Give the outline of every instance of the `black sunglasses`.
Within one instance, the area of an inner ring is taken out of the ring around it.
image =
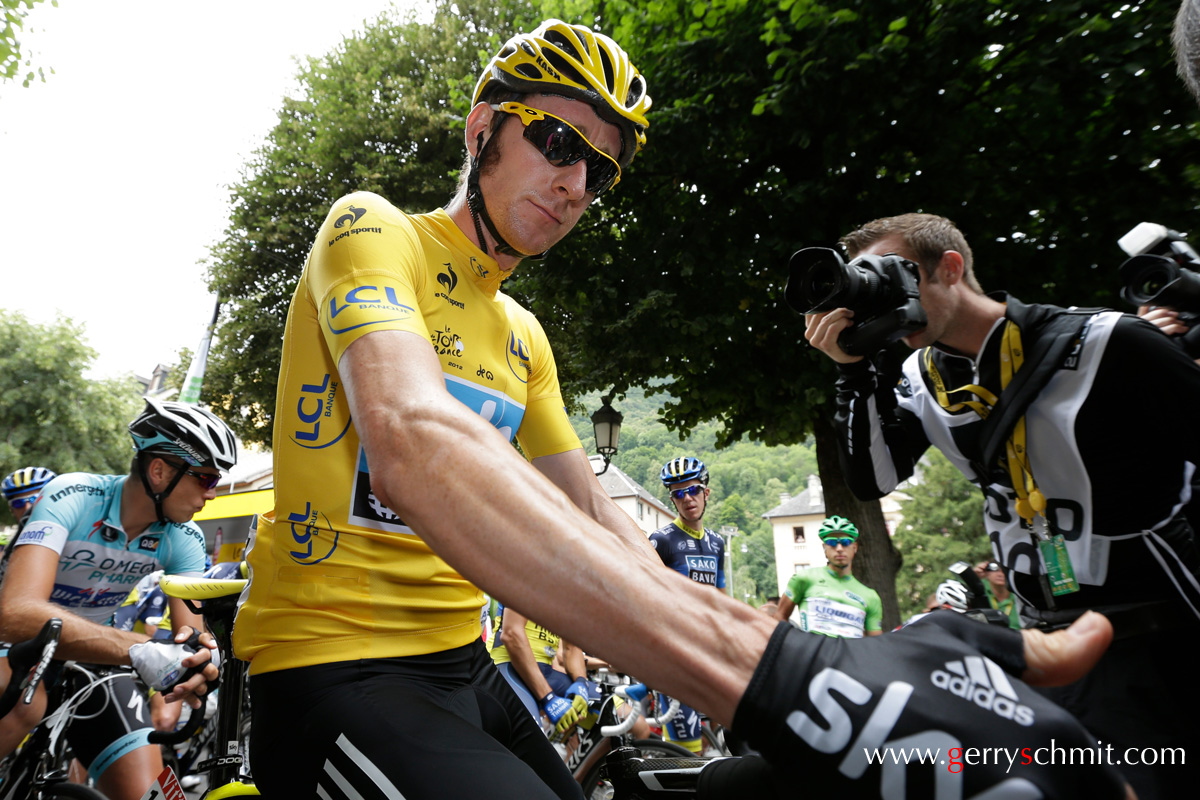
[[[186,464],[170,461],[163,459],[165,462],[174,467],[197,479],[206,491],[215,488],[220,481],[222,475],[196,471],[196,470],[189,468]]]
[[[597,197],[620,181],[621,169],[616,160],[590,143],[586,137],[569,123],[547,112],[529,107],[517,102],[505,102],[491,107],[499,111],[517,116],[524,126],[524,138],[536,147],[552,165],[560,167],[572,165],[581,160],[585,160],[587,177],[586,190]]]

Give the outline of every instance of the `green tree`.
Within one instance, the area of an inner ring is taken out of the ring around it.
[[[439,4],[433,25],[384,21],[305,67],[302,97],[285,101],[278,126],[237,187],[227,235],[213,250],[211,287],[225,298],[209,379],[246,439],[269,442],[281,329],[293,285],[322,215],[335,197],[351,189],[375,189],[405,209],[426,210],[444,200],[461,158],[465,98],[482,61],[512,31],[548,15],[586,22],[613,34],[646,76],[654,102],[648,146],[617,189],[596,202],[574,234],[539,264],[522,267],[506,287],[539,315],[557,351],[561,378],[568,396],[599,388],[623,397],[632,386],[669,397],[661,417],[671,431],[709,434],[726,447],[747,437],[774,445],[812,439],[829,511],[856,519],[866,543],[855,569],[884,599],[886,622],[899,617],[890,589],[900,558],[886,534],[878,504],[861,502],[847,492],[837,459],[832,418],[834,367],[803,342],[803,322],[783,301],[788,256],[802,245],[830,245],[855,224],[889,214],[922,209],[957,221],[972,243],[984,286],[1002,286],[1028,302],[1115,304],[1120,253],[1113,241],[1143,218],[1185,230],[1199,202],[1195,109],[1173,73],[1168,39],[1176,0],[848,0],[835,6],[790,0],[710,0],[708,3],[548,0],[537,5]],[[253,411],[240,423],[229,410],[246,407]]]
[[[44,79],[44,73],[42,68],[33,69],[32,62],[27,53],[23,55],[19,38],[24,26],[25,17],[32,8],[43,0],[0,0],[0,5],[3,9],[3,27],[0,31],[0,81],[7,81],[17,79],[22,68],[29,70],[21,79],[24,87],[28,87],[35,77]],[[51,0],[51,5],[58,7],[58,0]]]
[[[59,473],[82,471],[123,474],[129,467],[133,450],[126,426],[142,408],[141,386],[132,375],[119,379],[91,380],[85,377],[97,354],[85,343],[83,327],[63,317],[48,326],[31,322],[19,312],[7,311],[0,315],[0,429],[5,435],[0,441],[0,478],[24,466],[45,466]],[[13,521],[6,504],[1,512],[6,523]]]
[[[905,491],[909,498],[901,502],[903,520],[894,537],[895,544],[904,557],[904,565],[897,576],[897,592],[901,613],[905,618],[924,609],[926,601],[940,583],[953,577],[946,568],[960,559],[973,564],[990,557],[991,548],[983,523],[983,495],[940,451],[931,450],[923,461],[920,481]]]
[[[223,237],[211,250],[208,288],[224,299],[205,378],[205,398],[245,441],[270,444],[284,319],[301,270],[320,224],[337,198],[355,190],[376,191],[404,209],[425,212],[447,201],[464,158],[463,123],[483,54],[498,49],[501,37],[530,17],[530,10],[515,0],[495,4],[472,0],[454,3],[439,0],[431,24],[382,16],[361,33],[347,39],[326,56],[309,58],[300,73],[300,95],[284,99],[279,121],[242,172],[241,180],[232,189],[230,220]]]
[[[1117,302],[1118,237],[1145,217],[1186,228],[1200,200],[1195,154],[1196,108],[1174,75],[1169,40],[1175,1],[1109,2],[849,0],[838,4],[749,0],[646,4],[608,1],[557,6],[586,20],[603,10],[601,25],[635,55],[654,99],[648,147],[619,186],[539,268],[523,270],[515,282],[572,362],[566,379],[621,390],[654,376],[676,400],[665,406],[665,423],[682,431],[718,419],[722,444],[748,435],[772,444],[813,436],[829,511],[854,518],[866,541],[855,570],[882,595],[888,622],[898,613],[889,590],[898,562],[875,504],[859,504],[841,481],[832,422],[834,366],[803,342],[803,321],[783,302],[788,257],[802,245],[831,245],[851,227],[876,217],[916,210],[945,214],[960,225],[973,245],[980,278],[988,288],[1004,287],[1028,301],[1104,306]]]

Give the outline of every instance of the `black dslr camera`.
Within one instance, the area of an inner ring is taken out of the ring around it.
[[[1181,343],[1187,353],[1194,358],[1200,357],[1200,289],[1200,258],[1181,234],[1156,223],[1142,222],[1118,241],[1119,246],[1131,257],[1122,264],[1119,270],[1122,282],[1121,297],[1136,306],[1149,305],[1169,307],[1179,312],[1179,321],[1189,327],[1189,331],[1181,336]]]
[[[846,264],[837,251],[829,248],[810,247],[796,251],[789,260],[789,277],[785,290],[786,302],[797,312],[807,314],[844,307],[855,311],[855,323],[840,334],[837,344],[849,355],[870,356],[888,344],[924,327],[928,320],[919,301],[919,272],[916,264],[896,255],[863,255]]]

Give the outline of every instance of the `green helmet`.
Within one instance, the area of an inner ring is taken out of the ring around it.
[[[829,517],[822,522],[818,532],[819,537],[822,539],[829,537],[847,537],[853,539],[857,539],[859,533],[855,525],[845,517],[835,515]]]

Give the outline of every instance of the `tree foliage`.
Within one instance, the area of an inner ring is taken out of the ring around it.
[[[1117,304],[1118,237],[1145,218],[1184,230],[1198,205],[1200,174],[1192,159],[1198,127],[1195,107],[1174,76],[1169,39],[1176,0],[983,0],[846,0],[835,5],[809,0],[711,0],[707,2],[596,0],[451,4],[441,1],[431,26],[384,19],[303,70],[301,96],[285,100],[279,123],[233,190],[230,227],[211,255],[211,287],[225,300],[207,380],[244,439],[269,443],[282,327],[290,295],[319,222],[336,196],[355,189],[376,190],[404,209],[424,211],[445,201],[462,158],[461,122],[478,68],[504,37],[549,15],[598,26],[618,39],[645,75],[654,101],[648,145],[618,187],[592,206],[579,228],[539,264],[523,266],[505,287],[539,315],[555,349],[566,394],[609,389],[619,397],[640,386],[662,394],[664,424],[683,433],[713,422],[715,443],[792,443],[812,434],[829,510],[856,519],[864,539],[855,570],[883,596],[886,622],[899,616],[890,585],[899,563],[876,504],[857,501],[841,482],[832,423],[833,365],[802,342],[802,319],[783,302],[787,257],[802,245],[831,245],[848,230],[875,217],[920,210],[949,216],[962,228],[974,248],[977,274],[986,287],[1008,289],[1026,301],[1087,305]]]
[[[515,2],[496,3],[440,1],[430,25],[383,16],[325,56],[309,58],[300,73],[301,94],[284,99],[278,123],[244,169],[239,183],[232,187],[230,221],[222,239],[211,250],[208,285],[223,301],[206,375],[205,398],[244,441],[270,444],[283,329],[290,299],[319,226],[337,198],[356,190],[375,191],[407,211],[427,211],[448,201],[464,157],[463,126],[471,91],[484,54],[498,49],[500,38],[531,13]]]
[[[897,576],[897,592],[901,616],[905,618],[924,609],[926,601],[940,583],[954,576],[946,570],[950,564],[963,559],[972,564],[991,557],[991,549],[983,522],[983,496],[949,460],[937,450],[930,450],[923,461],[921,481],[905,490],[910,499],[901,503],[904,520],[895,533],[895,544],[904,557],[904,568]]]
[[[3,26],[0,30],[0,81],[7,81],[21,78],[24,87],[28,87],[36,77],[44,80],[44,71],[40,67],[35,70],[27,52],[23,54],[19,37],[24,26],[25,17],[32,8],[43,0],[0,0],[0,6],[3,10]],[[58,0],[51,0],[53,6],[58,7]],[[24,76],[19,76],[22,68],[27,70]]]
[[[808,476],[818,473],[811,443],[770,447],[747,439],[718,450],[716,443],[720,431],[714,423],[702,423],[685,436],[668,430],[661,422],[662,406],[672,398],[659,395],[651,399],[643,389],[631,389],[618,405],[623,417],[619,450],[612,462],[654,496],[669,510],[674,507],[659,477],[663,464],[680,455],[698,456],[709,468],[711,495],[704,522],[713,531],[729,525],[739,529],[732,546],[733,596],[760,605],[767,597],[778,593],[772,526],[762,515],[779,504],[781,493],[797,494],[806,488]],[[570,418],[586,452],[595,452],[594,431],[588,414],[600,405],[599,393],[590,393],[579,398],[579,410]]]
[[[589,8],[604,8],[603,24],[636,57],[654,97],[648,146],[622,182],[538,268],[522,270],[516,281],[570,361],[570,380],[620,390],[653,379],[676,399],[665,407],[668,424],[685,430],[705,420],[720,420],[725,442],[747,435],[770,443],[798,441],[829,413],[833,372],[830,362],[803,342],[803,320],[782,301],[788,257],[802,245],[833,246],[840,235],[871,218],[917,210],[944,214],[957,222],[974,247],[980,280],[1030,301],[1085,305],[1117,303],[1118,237],[1146,217],[1185,230],[1200,197],[1194,158],[1196,109],[1173,72],[1169,36],[1175,1],[1109,2],[851,0],[834,6],[808,1],[711,0],[707,3],[567,3],[590,21]]]
[[[82,326],[64,317],[49,325],[34,324],[18,312],[6,311],[0,318],[0,432],[0,478],[24,466],[45,466],[59,473],[78,471],[105,473],[123,473],[128,469],[133,450],[126,426],[142,408],[140,385],[131,375],[121,379],[90,380],[84,376],[97,355],[85,342]],[[1,512],[6,523],[12,521],[6,504]]]

